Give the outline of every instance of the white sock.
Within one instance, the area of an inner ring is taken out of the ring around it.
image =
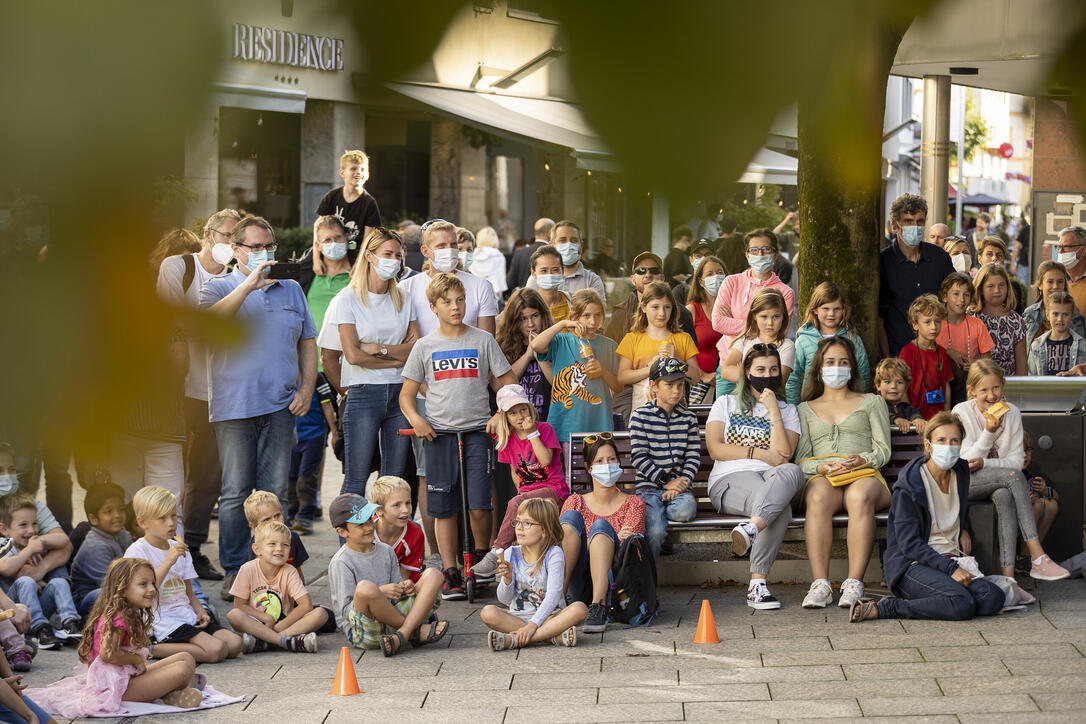
[[[748,585],[748,592],[756,587],[760,585],[767,588],[766,579],[751,579]]]

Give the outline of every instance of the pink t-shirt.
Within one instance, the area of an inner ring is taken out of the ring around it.
[[[102,640],[105,634],[105,618],[100,618],[96,624],[91,652],[89,657],[88,664],[98,658],[101,648]],[[119,612],[113,616],[113,625],[115,629],[126,632],[120,644],[121,647],[130,647],[130,629],[128,624],[121,613]]]
[[[509,464],[520,479],[518,494],[544,488],[552,489],[560,502],[570,495],[563,471],[561,448],[553,427],[544,422],[538,422],[537,426],[542,444],[553,452],[550,464],[544,468],[539,462],[532,447],[531,440],[520,440],[514,431],[511,435],[506,447],[498,452],[498,461]]]
[[[296,568],[291,565],[283,565],[272,579],[266,579],[260,568],[258,560],[253,560],[244,564],[239,570],[230,591],[231,595],[248,601],[253,608],[262,610],[277,621],[289,614],[298,599],[309,594]]]

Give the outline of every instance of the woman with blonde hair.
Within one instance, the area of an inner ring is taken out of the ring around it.
[[[410,442],[408,438],[399,436],[398,430],[410,427],[398,404],[403,366],[419,334],[413,306],[400,289],[396,280],[402,266],[403,243],[398,232],[378,226],[367,235],[361,247],[349,286],[337,294],[326,312],[326,324],[337,325],[345,363],[342,367],[342,385],[349,389],[343,415],[344,450],[346,471],[342,492],[364,494],[375,448],[380,445],[381,475],[402,476]]]
[[[500,297],[508,288],[506,280],[506,260],[499,248],[499,239],[496,230],[488,225],[479,230],[475,238],[475,247],[473,255],[473,262],[465,270],[490,282],[496,294]]]

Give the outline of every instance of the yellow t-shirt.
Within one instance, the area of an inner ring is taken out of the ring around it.
[[[569,319],[569,306],[567,297],[563,293],[558,303],[548,307],[551,313],[555,322],[565,321],[565,320]]]
[[[691,336],[685,332],[671,333],[666,340],[655,340],[650,338],[646,332],[630,332],[624,336],[617,348],[617,354],[631,361],[633,369],[638,369],[647,365],[658,355],[659,347],[664,344],[669,342],[675,347],[675,356],[685,362],[696,356],[698,351]]]

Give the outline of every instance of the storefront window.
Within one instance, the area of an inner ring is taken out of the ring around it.
[[[275,227],[293,227],[299,225],[300,195],[300,115],[295,114],[222,107],[219,116],[219,208],[231,207],[266,218]]]

